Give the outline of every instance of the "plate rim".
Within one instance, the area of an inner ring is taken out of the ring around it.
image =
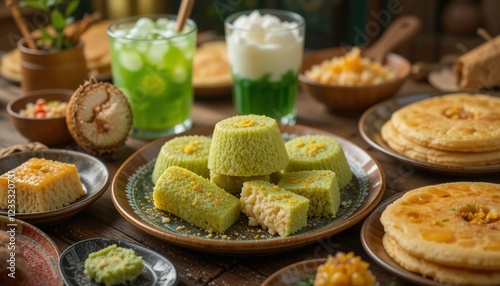
[[[62,268],[63,258],[67,253],[73,249],[78,245],[91,241],[107,241],[111,243],[107,245],[116,244],[120,243],[130,248],[134,249],[140,249],[143,251],[153,253],[158,257],[161,257],[171,265],[175,273],[175,280],[173,281],[173,285],[177,285],[179,281],[179,273],[176,266],[172,261],[162,254],[155,250],[146,247],[137,243],[115,238],[101,237],[94,237],[82,240],[81,240],[74,243],[69,246],[59,255],[59,259],[58,264],[60,275],[66,286],[67,285],[74,285],[67,282],[66,280],[66,276],[63,272]],[[169,285],[168,283],[164,285]]]
[[[406,281],[418,284],[419,285],[440,286],[445,284],[438,282],[420,275],[414,272],[407,270],[400,265],[398,270],[390,264],[387,260],[378,256],[375,249],[373,249],[373,242],[368,240],[367,238],[370,231],[376,228],[373,223],[375,222],[383,228],[383,227],[379,221],[381,214],[389,204],[402,197],[407,192],[399,192],[389,197],[380,203],[378,205],[366,218],[361,226],[360,235],[361,243],[363,248],[373,261],[386,270]],[[382,246],[383,252],[389,257],[389,261],[394,264],[399,265],[395,260],[391,258]],[[382,244],[382,237],[377,237],[377,243]]]
[[[59,264],[59,260],[61,253],[61,251],[57,245],[52,239],[52,238],[40,229],[34,225],[27,222],[21,219],[17,218],[17,213],[16,217],[13,223],[22,225],[23,229],[28,228],[44,238],[48,243],[54,251],[57,257],[52,257],[56,262],[56,267],[50,267],[54,272],[56,277],[58,277],[63,286],[63,279],[60,273]],[[0,221],[4,221],[8,226],[9,221],[9,217],[4,215],[0,215]],[[22,233],[20,235],[28,236],[31,240],[32,237]],[[16,234],[18,230],[18,226],[16,224]],[[27,265],[29,261],[25,261]],[[48,249],[44,247],[45,251]]]
[[[311,263],[312,264],[317,264],[318,266],[326,262],[328,258],[314,258],[293,263],[283,267],[274,272],[264,280],[261,286],[270,286],[274,284],[269,284],[274,280],[278,279],[286,272],[299,266]],[[311,273],[304,273],[307,274],[313,274]]]
[[[105,181],[100,188],[96,186],[96,191],[80,201],[74,202],[67,206],[53,210],[35,213],[16,213],[16,218],[35,224],[39,221],[42,221],[41,225],[45,225],[47,223],[52,223],[61,222],[69,218],[66,215],[58,217],[61,213],[71,216],[77,213],[97,200],[107,189],[110,183],[109,170],[103,162],[95,157],[88,154],[72,150],[62,149],[44,149],[42,150],[33,150],[13,153],[0,158],[0,163],[4,160],[26,155],[31,153],[34,156],[41,156],[45,158],[43,154],[65,154],[63,153],[71,154],[78,158],[85,158],[93,163],[93,166],[97,165],[104,170]],[[0,215],[5,215],[8,213],[3,211],[5,209],[0,209]],[[47,219],[56,217],[54,219]]]
[[[389,99],[376,104],[365,111],[361,116],[358,122],[358,129],[361,136],[368,144],[385,154],[395,159],[409,164],[420,169],[440,173],[452,175],[461,175],[492,174],[500,172],[500,164],[477,166],[449,166],[415,160],[407,157],[393,150],[389,147],[379,143],[377,140],[370,135],[369,129],[374,129],[378,135],[380,132],[380,128],[370,128],[367,119],[369,117],[378,111],[387,108],[391,108],[389,116],[397,110],[409,104],[425,99],[435,97],[427,93],[417,93]],[[404,105],[400,103],[405,100],[410,101]],[[384,123],[389,119],[387,118]]]
[[[331,226],[309,233],[270,240],[256,241],[227,241],[196,239],[168,232],[158,228],[142,220],[132,209],[126,198],[125,189],[119,190],[117,186],[125,169],[145,152],[173,138],[177,136],[211,133],[215,126],[194,128],[186,132],[161,138],[151,142],[134,152],[118,169],[113,178],[111,185],[111,198],[120,215],[136,227],[158,238],[173,244],[209,253],[236,255],[258,255],[288,251],[320,240],[340,232],[360,221],[370,213],[382,199],[386,185],[386,179],[382,167],[376,159],[352,142],[331,132],[302,125],[289,126],[280,124],[280,132],[290,132],[297,129],[308,134],[321,134],[331,136],[340,141],[341,145],[348,144],[358,152],[369,158],[371,163],[378,169],[376,193],[368,193],[363,202],[353,214],[334,225],[333,232]],[[369,186],[373,189],[374,182],[370,181]]]

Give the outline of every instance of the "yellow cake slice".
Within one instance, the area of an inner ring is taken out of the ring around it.
[[[287,190],[305,197],[310,200],[308,212],[308,216],[335,216],[340,206],[340,193],[337,180],[335,173],[329,170],[320,170],[316,171],[301,171],[284,174],[277,185]]]
[[[48,211],[60,208],[66,206],[75,201],[86,193],[81,183],[77,168],[74,164],[65,163],[41,158],[32,158],[16,168],[0,176],[0,207],[7,210],[13,204],[10,204],[11,199],[9,190],[15,189],[15,211],[21,213],[32,213]]]
[[[197,174],[206,178],[209,178],[208,160],[208,156],[210,148],[211,140],[209,137],[197,135],[188,135],[184,136],[179,136],[164,143],[160,150],[153,170],[152,177],[153,183],[156,183],[158,179],[167,168],[173,166],[179,166],[187,169]]]
[[[242,211],[249,217],[249,226],[254,226],[259,225],[268,230],[269,233],[273,235],[277,233],[282,237],[288,236],[298,231],[307,225],[307,214],[309,203],[309,199],[299,195],[295,194],[268,182],[262,181],[248,181],[243,184],[240,200]]]
[[[288,141],[285,145],[289,156],[289,162],[285,169],[285,172],[291,172],[309,170],[330,170],[336,173],[339,188],[342,188],[348,184],[352,178],[352,174],[342,147],[338,141],[331,137],[322,135],[306,135],[304,136],[300,136]]]
[[[214,172],[210,172],[210,180],[221,188],[228,192],[232,194],[240,194],[244,182],[248,181],[257,180],[270,181],[270,175],[248,176],[232,176],[220,174]]]
[[[159,178],[154,188],[153,194],[155,207],[173,214],[196,226],[208,230],[212,230],[221,233],[228,229],[240,216],[240,201],[234,196],[220,188],[209,180],[198,175],[184,168],[176,166],[171,166]]]
[[[215,173],[233,176],[252,176],[267,175],[281,170],[288,164],[288,157],[279,128],[275,120],[269,117],[257,115],[241,115],[225,119],[217,123],[214,129],[208,162],[208,168]]]

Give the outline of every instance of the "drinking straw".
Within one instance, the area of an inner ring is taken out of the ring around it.
[[[178,13],[177,20],[176,30],[178,33],[182,31],[187,18],[189,18],[190,15],[195,1],[193,0],[182,0],[182,2]]]
[[[26,41],[29,48],[37,51],[37,47],[27,27],[27,25],[22,16],[18,6],[17,5],[13,0],[6,0],[6,5],[10,10],[17,25]]]

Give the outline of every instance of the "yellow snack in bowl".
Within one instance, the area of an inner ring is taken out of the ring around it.
[[[392,81],[397,78],[397,73],[388,67],[372,60],[361,55],[361,51],[359,47],[354,47],[347,54],[324,61],[317,65],[312,66],[311,69],[307,70],[304,75],[309,79],[324,84],[343,86],[353,86],[374,85]]]
[[[353,252],[350,252],[346,254],[342,252],[337,252],[335,256],[329,256],[326,262],[318,267],[314,283],[314,286],[330,286],[353,285],[368,286],[375,285],[375,278],[369,269],[369,263],[362,260],[360,256],[355,256]]]

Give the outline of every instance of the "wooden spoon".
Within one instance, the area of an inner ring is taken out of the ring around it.
[[[419,32],[421,28],[421,22],[419,18],[409,15],[405,15],[397,18],[393,21],[378,40],[364,51],[363,55],[377,62],[383,63],[387,54],[392,51],[413,39]]]

